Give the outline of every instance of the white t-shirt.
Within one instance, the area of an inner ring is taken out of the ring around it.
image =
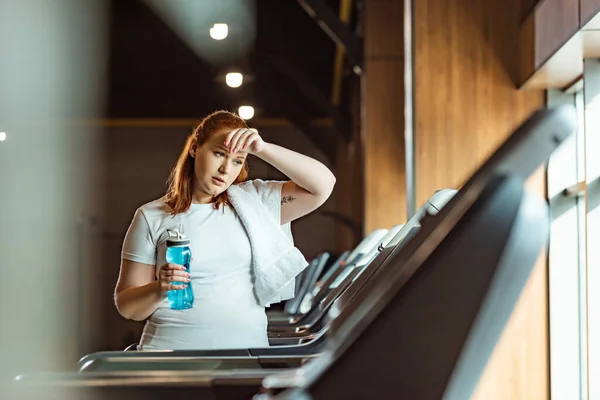
[[[124,242],[122,258],[155,266],[156,274],[165,261],[167,229],[175,229],[182,223],[186,234],[190,238],[192,258],[190,265],[191,281],[195,299],[193,309],[172,311],[166,298],[147,321],[140,341],[139,350],[209,349],[222,349],[268,347],[266,308],[259,305],[254,294],[251,264],[251,248],[245,229],[233,208],[229,206],[216,210],[212,204],[192,204],[188,211],[174,216],[168,213],[169,207],[165,205],[163,199],[158,199],[141,207],[137,210]]]

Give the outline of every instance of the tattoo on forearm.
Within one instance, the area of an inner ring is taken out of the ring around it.
[[[294,196],[290,195],[288,196],[284,196],[281,201],[281,204],[289,203],[293,202],[296,198]]]

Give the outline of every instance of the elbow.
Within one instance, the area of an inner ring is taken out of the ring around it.
[[[143,321],[143,319],[137,318],[131,310],[130,308],[123,304],[123,300],[119,301],[119,295],[117,292],[115,295],[115,306],[119,314],[124,318],[128,320],[139,321]]]
[[[334,175],[330,171],[329,175],[327,179],[324,183],[322,187],[322,188],[317,195],[320,199],[320,204],[324,203],[328,200],[332,193],[334,189],[336,183],[336,179]]]
[[[126,319],[130,320],[134,319],[131,317],[133,317],[129,311],[128,313],[127,307],[123,307],[123,306],[119,301],[117,296],[115,296],[115,307],[120,316]]]
[[[336,178],[334,174],[330,172],[328,182],[326,193],[327,193],[327,199],[331,195],[334,189],[336,182]]]
[[[130,320],[140,322],[145,320],[145,318],[140,318],[134,314],[129,310],[126,309],[128,308],[119,307],[117,304],[117,310],[122,317],[128,320]]]

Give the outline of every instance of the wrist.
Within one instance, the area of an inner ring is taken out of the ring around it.
[[[261,145],[257,151],[252,150],[250,153],[252,155],[258,157],[262,159],[265,154],[266,151],[272,146],[270,143],[263,141],[262,146]]]
[[[161,288],[160,281],[158,280],[156,280],[150,284],[152,289],[152,293],[158,298],[162,299],[165,298],[167,293],[162,291]]]

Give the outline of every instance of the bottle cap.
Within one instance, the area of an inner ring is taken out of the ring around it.
[[[190,240],[184,233],[183,225],[179,224],[177,229],[166,229],[169,236],[167,240],[167,247],[182,246],[186,246],[190,244]]]

